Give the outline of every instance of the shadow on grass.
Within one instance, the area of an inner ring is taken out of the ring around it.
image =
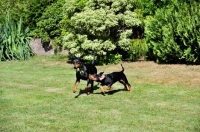
[[[105,91],[105,94],[101,93],[103,92],[93,93],[90,94],[101,94],[103,96],[108,95],[112,95],[118,92],[123,91],[128,91],[125,89],[119,89],[115,90]],[[77,98],[81,95],[83,94],[87,95],[87,91],[84,89],[85,90],[80,89],[79,94],[74,97]],[[100,88],[98,87],[100,86],[96,85],[94,86],[94,90],[96,90]]]
[[[87,90],[83,89],[84,90],[80,89],[79,94],[74,97],[77,98],[81,95],[83,94],[87,95]],[[99,88],[98,85],[94,85],[93,91],[98,89]],[[92,93],[91,92],[91,94],[92,94]]]
[[[125,89],[119,89],[115,90],[105,91],[105,94],[101,93],[103,92],[97,93],[92,93],[95,94],[102,94],[103,96],[108,95],[112,95],[121,91],[128,91]]]

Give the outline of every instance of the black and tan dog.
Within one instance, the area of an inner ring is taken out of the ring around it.
[[[89,77],[90,79],[101,83],[100,86],[100,88],[103,94],[105,94],[105,92],[103,86],[105,85],[107,86],[107,90],[111,90],[111,86],[116,82],[118,81],[123,84],[125,88],[131,92],[132,92],[132,90],[131,86],[128,81],[126,75],[124,73],[124,69],[122,65],[121,63],[122,71],[118,72],[113,72],[109,74],[102,74],[105,72],[102,72],[96,75],[90,75]]]
[[[83,64],[82,57],[77,57],[74,55],[72,55],[74,67],[75,70],[76,68],[76,83],[75,81],[73,92],[75,93],[77,89],[78,84],[80,83],[80,79],[85,80],[87,81],[87,85],[85,87],[86,91],[87,89],[87,94],[89,94],[93,92],[93,87],[94,81],[89,79],[89,75],[94,74],[92,75],[96,75],[97,74],[97,70],[94,64],[94,56],[93,59],[92,64]],[[91,84],[91,86],[90,90],[88,89],[88,85]]]

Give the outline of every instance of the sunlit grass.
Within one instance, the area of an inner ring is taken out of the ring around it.
[[[133,93],[118,90],[124,87],[119,83],[113,84],[113,91],[107,92],[106,96],[102,96],[97,83],[95,83],[95,89],[94,94],[88,96],[82,92],[87,82],[83,81],[79,84],[77,94],[72,92],[75,79],[75,71],[72,65],[67,63],[63,56],[55,56],[51,57],[41,56],[37,56],[28,61],[22,61],[0,62],[0,123],[0,131],[8,131],[17,132],[26,131],[30,132],[41,131],[56,132],[54,131],[69,132],[119,132],[124,131],[128,132],[155,131],[172,131],[177,132],[200,131],[200,80],[200,66],[172,65],[159,65],[152,62],[144,62],[122,63],[125,69],[125,73],[129,81],[133,88]],[[98,71],[108,73],[121,70],[121,65],[109,65],[105,66],[97,66]]]

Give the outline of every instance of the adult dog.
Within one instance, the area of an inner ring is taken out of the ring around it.
[[[96,75],[90,75],[89,77],[90,79],[101,83],[100,86],[100,88],[103,94],[105,94],[105,92],[103,86],[106,85],[108,90],[111,90],[111,86],[116,82],[118,81],[123,84],[125,88],[131,92],[132,92],[132,90],[131,86],[128,81],[126,75],[124,73],[124,69],[121,63],[122,71],[118,72],[113,72],[109,74],[102,74],[105,72],[102,72]]]
[[[87,90],[87,94],[93,93],[93,87],[94,81],[89,79],[89,75],[91,75],[91,74],[95,75],[97,74],[97,70],[94,64],[94,56],[93,59],[92,64],[83,64],[83,62],[82,57],[77,57],[74,55],[72,55],[74,67],[75,70],[76,68],[76,83],[75,81],[73,92],[75,93],[77,89],[78,84],[80,83],[80,79],[85,80],[87,81],[87,85],[85,86],[85,90]],[[88,86],[88,85],[91,84],[91,87],[89,91]]]

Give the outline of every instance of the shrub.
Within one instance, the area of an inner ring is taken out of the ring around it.
[[[131,61],[135,61],[142,57],[146,57],[147,51],[148,51],[148,47],[144,39],[133,39],[129,42],[131,43],[130,46],[130,52],[129,50],[130,59]]]
[[[27,27],[28,28],[23,27],[22,20],[21,18],[17,23],[13,21],[13,20],[9,14],[9,12],[7,16],[5,19],[4,24],[3,22],[0,28],[0,59],[1,61],[10,60],[22,60],[29,59],[33,54],[32,50],[29,44],[30,40],[29,33],[29,28]]]
[[[105,56],[98,56],[97,60],[98,64],[104,64],[102,65],[111,64],[118,64],[122,59],[122,55],[118,54],[109,54]]]
[[[48,2],[51,4],[47,4],[48,6],[47,5],[42,13],[41,11],[41,16],[38,17],[36,22],[36,26],[32,32],[31,30],[31,35],[35,38],[41,38],[43,42],[49,42],[51,38],[52,39],[59,39],[59,38],[61,35],[61,26],[60,22],[63,16],[62,9],[62,5],[64,4],[64,0],[57,0],[54,2]],[[41,3],[38,3],[38,7],[39,5],[40,4],[45,4],[45,2]],[[48,3],[47,0],[46,3]]]
[[[199,10],[200,6],[199,3],[191,0],[192,1],[187,1],[183,2],[173,1],[172,4],[171,4],[164,8],[160,9],[157,10],[155,16],[153,17],[149,17],[148,21],[146,21],[146,29],[145,31],[146,35],[146,39],[150,49],[150,54],[154,56],[154,57],[158,63],[175,63],[200,64],[200,17]]]
[[[122,58],[118,57],[117,52],[121,56],[123,52],[127,54],[130,49],[130,40],[133,33],[132,29],[135,27],[140,26],[142,23],[138,18],[137,14],[134,11],[135,7],[134,6],[134,0],[128,1],[121,0],[115,1],[100,1],[90,0],[84,5],[86,6],[81,6],[81,9],[75,6],[77,2],[73,1],[67,1],[65,7],[67,12],[64,17],[65,18],[62,22],[66,22],[68,32],[63,38],[63,43],[64,47],[74,54],[79,55],[81,54],[86,55],[86,59],[91,59],[93,54],[97,55],[97,58],[101,58],[98,60],[103,63],[107,63],[108,61],[113,62],[115,57],[116,60],[121,60]],[[68,4],[71,2],[71,5]]]

